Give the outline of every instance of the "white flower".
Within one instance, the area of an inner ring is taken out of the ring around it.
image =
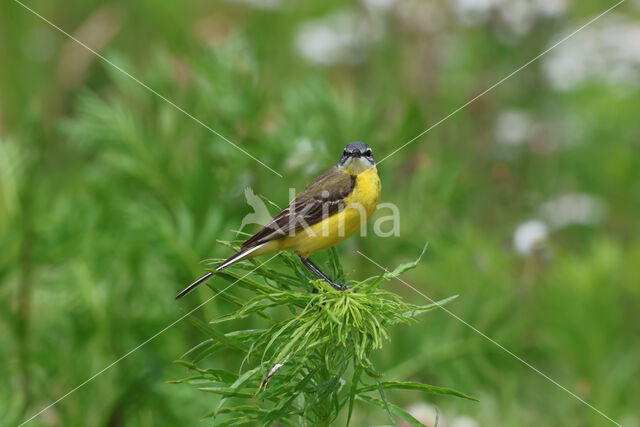
[[[605,206],[602,200],[591,195],[578,193],[569,193],[554,198],[544,203],[541,207],[540,212],[552,229],[557,229],[575,224],[586,225],[595,225],[603,220],[605,212]]]
[[[546,18],[554,18],[563,14],[567,8],[567,0],[456,0],[452,0],[452,7],[457,17],[466,26],[476,26],[484,24],[495,16],[499,17],[498,22],[504,25],[509,32],[516,35],[525,35],[537,21]]]
[[[294,149],[285,161],[285,166],[287,170],[294,170],[302,168],[305,173],[310,174],[318,172],[318,165],[313,160],[319,156],[326,154],[326,144],[321,140],[312,140],[307,137],[301,137],[296,139],[293,145]]]
[[[602,80],[611,84],[640,86],[640,25],[637,21],[620,15],[611,14],[581,31],[569,40],[559,45],[543,57],[543,69],[552,86],[559,90],[570,90],[588,80]]]
[[[251,6],[257,9],[262,9],[266,10],[275,9],[279,8],[283,2],[280,0],[226,0],[232,3],[247,4],[245,5]]]
[[[454,11],[463,24],[470,26],[480,25],[488,20],[492,8],[498,5],[501,0],[454,0],[452,3],[452,7]]]
[[[350,64],[356,64],[362,62],[368,54],[368,47],[372,40],[377,39],[377,34],[367,20],[352,13],[343,12],[303,24],[298,31],[295,40],[295,44],[298,51],[309,62],[319,65]]]
[[[547,240],[548,234],[548,229],[546,224],[542,220],[533,219],[520,224],[516,229],[513,236],[513,246],[518,253],[523,256],[530,256]]]
[[[497,118],[494,130],[494,134],[497,141],[506,145],[519,145],[524,143],[529,133],[532,126],[532,120],[528,113],[518,110],[508,110],[501,112]]]
[[[424,424],[430,426],[435,425],[436,419],[438,419],[438,425],[443,427],[447,426],[446,425],[441,414],[439,414],[435,406],[426,403],[421,402],[415,403],[406,408],[406,411],[419,421]],[[402,426],[409,426],[409,423],[403,422]]]
[[[383,13],[389,11],[397,2],[397,0],[361,0],[361,2],[366,9],[372,12],[377,13]]]
[[[479,427],[479,424],[480,425],[478,421],[468,416],[457,416],[451,420],[448,426],[449,427]]]
[[[521,36],[529,32],[536,20],[537,16],[537,12],[534,7],[534,2],[526,0],[512,0],[505,2],[499,10],[500,15],[506,25],[508,31],[513,34]],[[508,41],[512,38],[504,40]]]
[[[568,7],[567,0],[546,0],[542,1],[534,0],[533,5],[536,10],[538,14],[551,18],[560,16],[564,14]]]

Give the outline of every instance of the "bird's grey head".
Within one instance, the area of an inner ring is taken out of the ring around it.
[[[339,167],[347,169],[353,173],[359,173],[371,167],[375,166],[375,161],[373,156],[371,147],[363,142],[354,142],[347,145],[344,150],[341,158],[338,164]]]

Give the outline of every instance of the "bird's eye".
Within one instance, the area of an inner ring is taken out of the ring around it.
[[[343,152],[343,156],[346,156],[348,154],[347,150],[344,150]]]
[[[365,152],[365,156],[371,156],[372,154],[372,153],[371,149],[367,149]]]

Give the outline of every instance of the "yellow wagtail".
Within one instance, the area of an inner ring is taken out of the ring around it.
[[[280,212],[263,228],[242,244],[240,251],[220,264],[214,271],[219,271],[239,261],[266,254],[284,250],[293,250],[300,258],[303,264],[315,274],[339,290],[347,289],[344,285],[335,283],[321,271],[309,258],[312,252],[333,246],[352,235],[361,228],[376,208],[380,193],[380,182],[371,149],[368,145],[361,142],[355,142],[346,146],[338,164],[317,178],[284,209]],[[209,272],[190,285],[177,295],[176,299],[180,298],[211,277],[215,273]]]

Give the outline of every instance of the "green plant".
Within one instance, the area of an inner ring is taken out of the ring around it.
[[[390,416],[398,416],[414,425],[422,425],[411,414],[385,400],[385,390],[400,389],[451,395],[476,400],[458,391],[414,382],[384,381],[370,360],[371,352],[380,348],[388,337],[387,326],[415,321],[417,316],[455,298],[451,297],[433,304],[421,306],[406,303],[396,294],[380,289],[382,283],[414,267],[418,261],[402,264],[393,271],[358,282],[349,282],[350,288],[347,292],[336,291],[321,280],[310,280],[292,254],[282,254],[281,258],[292,274],[286,274],[261,264],[240,264],[236,267],[219,273],[222,278],[250,291],[255,296],[245,301],[226,293],[219,293],[238,307],[231,312],[208,323],[193,320],[210,338],[189,350],[179,362],[196,375],[174,382],[195,384],[199,390],[220,396],[216,409],[206,416],[215,417],[217,426],[251,423],[265,425],[277,422],[288,425],[296,425],[296,416],[300,425],[326,426],[336,419],[342,410],[346,408],[348,425],[356,400],[385,409]],[[202,368],[197,365],[206,357],[229,349],[244,356],[236,373],[220,369]],[[240,321],[250,316],[261,316],[266,324],[262,329],[239,330],[223,333],[220,329],[223,325]],[[332,250],[326,264],[334,276],[343,281],[344,275],[337,254]],[[370,396],[369,392],[377,392],[380,398]],[[318,292],[311,292],[313,286]]]

